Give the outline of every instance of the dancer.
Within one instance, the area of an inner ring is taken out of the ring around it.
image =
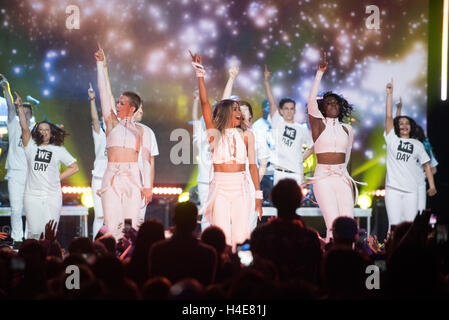
[[[413,119],[403,116],[397,117],[393,119],[392,105],[393,93],[393,80],[386,87],[386,114],[385,131],[384,135],[387,145],[386,176],[385,202],[389,224],[389,229],[393,225],[397,225],[406,221],[413,221],[418,211],[418,187],[420,183],[420,176],[418,173],[416,162],[423,166],[429,183],[428,195],[433,197],[437,192],[434,182],[434,178],[429,165],[430,159],[426,152],[423,144],[416,139],[416,125]]]
[[[102,189],[97,192],[101,197],[104,214],[104,220],[109,232],[118,240],[122,235],[125,219],[132,219],[132,228],[137,229],[141,220],[141,199],[145,200],[145,207],[151,199],[151,192],[150,183],[151,179],[150,156],[150,150],[143,148],[142,154],[144,182],[143,187],[138,163],[138,155],[141,147],[149,144],[150,138],[146,131],[136,125],[133,119],[134,112],[138,110],[141,103],[140,97],[133,92],[123,92],[119,99],[116,107],[117,115],[113,112],[111,95],[108,90],[104,67],[104,51],[99,45],[99,49],[94,55],[97,62],[98,82],[102,112],[106,126],[106,142],[108,158],[108,165],[102,181]]]
[[[93,240],[104,223],[104,217],[101,199],[96,192],[101,189],[102,181],[107,166],[108,158],[107,160],[106,138],[105,131],[100,123],[95,102],[95,93],[90,82],[89,85],[88,94],[90,102],[90,107],[92,122],[92,132],[94,144],[95,158],[92,173],[92,179],[91,184],[95,216],[93,224]]]
[[[275,141],[275,148],[274,157],[270,160],[275,164],[274,179],[274,186],[280,179],[287,178],[291,178],[297,181],[298,185],[301,185],[303,178],[303,161],[309,157],[313,152],[313,143],[311,135],[307,128],[299,124],[294,122],[294,116],[296,112],[296,103],[293,99],[287,98],[280,99],[279,110],[275,101],[270,84],[271,73],[265,64],[264,81],[264,85],[267,96],[269,102],[271,123]],[[309,149],[303,154],[303,145]]]
[[[240,111],[243,117],[241,127],[244,131],[251,130],[254,135],[255,143],[256,162],[258,166],[259,182],[261,181],[265,173],[267,166],[267,160],[269,157],[269,149],[262,135],[258,134],[252,130],[252,123],[253,113],[252,108],[249,102],[243,100],[239,100]],[[251,206],[250,213],[250,230],[251,232],[257,227],[258,214],[256,211],[254,206],[255,202],[255,189],[253,183],[249,182],[250,196],[251,200],[250,202]],[[222,99],[230,99],[231,97],[234,81],[238,75],[240,69],[236,66],[234,66],[229,69],[229,77],[223,94]],[[250,181],[251,177],[248,160],[246,166],[247,179]]]
[[[27,174],[27,162],[23,147],[22,137],[21,139],[22,131],[18,118],[16,116],[16,108],[10,90],[9,82],[4,76],[0,74],[0,82],[8,108],[8,123],[7,121],[9,147],[5,167],[7,171],[5,178],[8,182],[8,191],[11,210],[11,237],[14,242],[13,245],[18,246],[22,241],[24,236],[22,219],[23,211],[24,193]],[[35,124],[31,122],[33,116],[32,109],[30,104],[22,103],[26,123],[30,131]]]
[[[137,111],[135,111],[133,118],[137,126],[141,126],[145,132],[145,136],[149,136],[150,140],[146,139],[142,141],[142,146],[140,147],[138,159],[138,164],[140,172],[144,173],[144,161],[142,155],[145,150],[150,150],[150,171],[149,192],[148,196],[149,202],[145,204],[145,200],[143,200],[142,207],[140,211],[139,221],[138,225],[145,220],[146,210],[147,212],[147,206],[152,200],[152,191],[154,182],[155,172],[155,161],[154,157],[159,155],[158,147],[155,135],[151,128],[141,123],[143,116],[143,104],[141,103]],[[107,60],[104,54],[104,69],[107,87],[107,92],[109,93],[113,110],[113,111],[117,116],[117,111],[115,107],[115,99],[112,93],[107,65]],[[142,173],[142,180],[145,179],[145,175]],[[143,185],[146,182],[142,181]]]
[[[225,233],[227,243],[236,249],[236,245],[248,239],[250,234],[249,226],[250,204],[249,189],[245,171],[245,164],[248,157],[252,180],[256,190],[256,202],[255,207],[261,218],[262,212],[261,204],[262,196],[259,186],[257,167],[255,161],[254,134],[250,131],[241,132],[237,129],[241,124],[241,113],[237,102],[230,100],[223,100],[217,103],[213,112],[208,100],[204,80],[205,71],[200,56],[191,54],[198,81],[202,112],[208,132],[213,163],[214,177],[210,185],[208,200],[205,210],[205,218],[213,225],[219,226]]]
[[[347,170],[347,165],[351,152],[353,140],[353,131],[351,126],[341,123],[344,117],[349,117],[353,107],[342,97],[332,92],[326,92],[317,104],[317,95],[321,79],[328,66],[326,59],[326,53],[323,52],[323,61],[318,67],[308,100],[308,115],[314,143],[314,148],[317,158],[317,163],[314,176],[309,183],[314,183],[314,194],[324,218],[327,231],[326,240],[329,241],[331,234],[331,227],[334,220],[340,216],[346,216],[353,217],[353,209],[358,197],[358,190],[355,182],[350,176]],[[356,192],[355,201],[353,195],[353,186]]]
[[[415,123],[416,127],[416,139],[423,143],[425,149],[427,153],[430,158],[429,164],[433,175],[436,174],[438,162],[435,157],[429,140],[426,136],[423,128]],[[418,168],[418,172],[420,176],[419,180],[418,191],[418,212],[426,209],[427,194],[426,193],[426,178],[425,171],[422,165],[418,162],[416,162]],[[402,105],[402,100],[400,96],[399,101],[396,105],[397,109],[396,113],[396,117],[401,117]],[[410,118],[406,117],[410,123]]]
[[[67,133],[53,124],[45,121],[36,124],[30,133],[22,101],[20,97],[16,92],[16,100],[22,133],[22,140],[27,161],[28,167],[25,190],[24,201],[24,207],[28,228],[27,239],[39,239],[41,234],[45,231],[45,226],[50,220],[54,220],[58,224],[62,207],[62,202],[61,181],[71,176],[79,171],[76,160],[66,149],[63,145]],[[67,166],[66,170],[60,173],[59,169],[62,163]]]

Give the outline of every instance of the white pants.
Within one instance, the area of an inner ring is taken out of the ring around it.
[[[385,198],[385,202],[389,224],[389,230],[392,225],[396,225],[406,221],[411,222],[413,221],[417,213],[418,209],[418,196],[417,192],[404,192],[390,187],[386,187]]]
[[[207,202],[209,190],[209,183],[199,182],[198,183],[198,195],[200,203],[200,210],[202,209]],[[203,213],[201,220],[201,230],[204,231],[208,226],[209,228],[210,224],[205,218],[205,215]]]
[[[91,184],[94,209],[95,218],[94,218],[92,230],[93,230],[93,238],[94,240],[99,230],[100,230],[104,223],[103,209],[102,206],[101,198],[98,196],[97,191],[101,189],[102,183],[102,177],[94,177],[96,176],[92,177],[92,182]]]
[[[338,216],[344,216],[353,217],[354,200],[350,178],[345,165],[327,165],[317,164],[314,174],[313,188],[315,197],[317,201],[325,221],[327,231],[326,236],[326,240],[329,241],[331,234],[331,230],[333,222]]]
[[[427,195],[426,190],[426,184],[424,180],[424,184],[420,184],[418,187],[418,210],[421,211],[425,210],[426,208],[426,199]]]
[[[26,214],[26,218],[28,226],[28,230],[27,239],[39,239],[41,234],[45,232],[45,225],[51,220],[55,220],[58,224],[62,207],[62,194],[58,193],[47,196],[37,196],[25,194],[24,199],[24,209]]]
[[[251,176],[249,172],[247,172],[247,179],[249,183],[250,206],[249,222],[250,232],[252,232],[257,226],[258,216],[258,212],[256,212],[255,207],[255,189]]]
[[[26,180],[26,171],[18,170],[9,170],[8,173],[8,188],[9,198],[11,210],[11,238],[15,241],[22,241],[23,235],[23,225],[22,221],[24,198],[24,192]]]
[[[301,184],[303,180],[303,175],[298,173],[290,173],[282,171],[276,170],[275,168],[274,173],[274,177],[273,186],[274,186],[281,180],[287,178],[289,178],[297,181],[298,185],[302,185]]]

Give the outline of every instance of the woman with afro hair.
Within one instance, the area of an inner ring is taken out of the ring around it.
[[[24,195],[24,209],[26,216],[28,230],[27,239],[38,239],[45,230],[45,226],[49,221],[54,220],[55,226],[58,224],[62,205],[61,181],[68,178],[79,171],[76,161],[63,145],[64,139],[68,134],[62,129],[47,121],[38,122],[31,131],[27,124],[22,104],[22,100],[16,93],[17,97],[16,101],[20,123],[22,131],[22,142],[24,149],[28,167]],[[60,173],[60,166],[62,162],[68,168]]]
[[[332,92],[326,92],[322,99],[317,100],[317,95],[321,78],[327,68],[326,53],[323,53],[323,61],[319,66],[308,100],[308,109],[309,119],[315,151],[317,158],[317,163],[313,178],[310,183],[314,183],[314,194],[324,218],[327,230],[326,240],[330,240],[332,223],[338,216],[346,216],[353,217],[353,209],[358,197],[357,182],[351,178],[347,170],[347,165],[351,152],[353,140],[353,131],[350,125],[341,123],[345,117],[349,117],[353,107],[342,97]],[[353,188],[356,194],[354,200]]]

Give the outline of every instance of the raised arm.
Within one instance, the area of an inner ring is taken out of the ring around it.
[[[277,111],[278,107],[275,101],[274,95],[273,95],[270,83],[271,76],[271,72],[269,72],[266,64],[265,63],[264,80],[264,85],[268,101],[269,101],[269,113],[272,118],[273,114]]]
[[[10,90],[10,86],[9,83],[5,77],[1,74],[0,75],[0,84],[3,90],[4,96],[6,100],[8,108],[8,122],[12,121],[15,118],[16,114],[16,109],[14,105],[14,101]]]
[[[233,84],[239,72],[239,67],[237,66],[232,66],[229,70],[229,77],[227,82],[223,93],[222,100],[226,99],[230,99],[230,98],[232,94]]]
[[[392,101],[393,97],[393,78],[390,83],[387,84],[386,89],[387,96],[386,99],[386,114],[385,131],[387,135],[388,135],[391,130],[394,126],[393,115],[392,117],[393,112],[392,109],[393,109],[392,105],[393,105]]]
[[[15,92],[16,98],[16,103],[19,117],[19,121],[22,131],[22,142],[24,147],[26,147],[27,146],[29,142],[31,137],[31,133],[27,123],[26,117],[24,111],[24,109],[22,105],[22,100],[20,96],[19,96],[17,92]]]
[[[107,88],[107,83],[105,74],[104,69],[104,54],[103,50],[99,44],[99,49],[94,55],[97,62],[97,66],[98,86],[100,95],[100,99],[103,117],[106,124],[106,135],[117,125],[118,121],[116,115],[113,111],[111,103],[110,95]]]
[[[402,101],[401,97],[399,97],[399,101],[396,105],[396,117],[397,117],[401,116],[402,106]]]
[[[110,81],[107,64],[107,59],[105,55],[104,56],[104,69],[107,86],[107,88],[111,101],[111,105],[114,113],[117,114],[116,105],[115,99],[112,92]],[[103,53],[104,55],[104,52]]]
[[[213,123],[212,116],[212,109],[208,100],[207,95],[204,79],[205,71],[202,65],[202,58],[196,54],[192,54],[189,50],[189,52],[192,58],[192,64],[195,69],[198,80],[199,95],[200,97],[202,113],[205,121],[206,126],[207,130],[215,128]]]
[[[313,140],[315,141],[324,129],[324,125],[321,120],[325,118],[319,109],[317,101],[317,96],[321,79],[328,66],[328,63],[326,59],[326,52],[323,52],[323,61],[318,65],[318,69],[308,98],[307,109],[308,107],[309,122],[312,134]]]
[[[90,103],[90,107],[92,122],[93,129],[98,135],[100,131],[100,126],[98,114],[95,102],[95,92],[92,87],[91,83],[89,83],[88,95],[89,97]]]
[[[193,97],[192,115],[192,120],[194,121],[198,121],[199,119],[198,115],[199,99],[199,92],[197,88],[194,92]]]

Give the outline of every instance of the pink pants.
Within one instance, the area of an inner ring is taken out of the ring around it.
[[[250,211],[250,195],[248,182],[246,172],[214,172],[214,178],[210,185],[208,200],[205,209],[205,219],[213,225],[220,227],[225,233],[227,244],[232,246],[234,252],[237,244],[242,243],[250,237],[250,229],[249,225]]]
[[[137,230],[142,222],[141,211],[142,202],[141,193],[142,185],[140,171],[137,162],[128,162],[124,163],[118,162],[109,162],[102,181],[102,189],[98,191],[101,198],[104,217],[104,223],[107,228],[109,233],[114,236],[117,241],[123,236],[124,219],[132,219],[132,227]]]
[[[314,194],[319,206],[325,221],[327,231],[326,236],[327,242],[331,236],[331,229],[333,221],[340,216],[344,216],[353,217],[354,199],[352,189],[353,181],[348,172],[345,164],[337,165],[329,165],[317,164],[314,174],[313,185]]]

